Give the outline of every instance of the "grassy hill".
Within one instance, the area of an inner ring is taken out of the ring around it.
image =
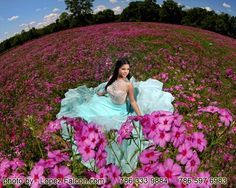
[[[198,113],[199,108],[207,106],[216,106],[220,108],[228,108],[235,120],[236,108],[236,40],[219,34],[196,28],[177,25],[154,23],[112,23],[76,28],[54,33],[26,43],[5,53],[0,56],[0,147],[3,153],[21,157],[27,160],[37,160],[37,149],[31,149],[34,145],[30,140],[32,132],[27,125],[27,117],[32,115],[36,133],[40,133],[50,120],[54,120],[60,108],[60,102],[67,90],[85,84],[89,87],[93,87],[107,79],[111,72],[113,63],[119,56],[128,56],[131,62],[131,74],[140,81],[152,77],[164,82],[165,91],[171,92],[175,98],[174,105],[177,111],[184,116],[185,121],[196,126],[200,122],[210,126],[215,120],[213,116],[200,117]],[[225,165],[224,154],[235,155],[235,137],[231,134],[227,142],[216,145],[212,149],[213,153],[204,161],[207,169],[214,169],[215,175],[221,171],[230,178],[236,172],[229,161]],[[214,153],[218,149],[218,158]]]

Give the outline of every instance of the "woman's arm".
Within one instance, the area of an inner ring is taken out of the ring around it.
[[[128,83],[128,95],[130,100],[131,106],[132,106],[134,110],[137,115],[142,115],[138,105],[135,100],[134,95],[134,91],[133,87],[131,83]]]

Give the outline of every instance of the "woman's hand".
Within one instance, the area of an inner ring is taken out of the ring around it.
[[[102,92],[97,92],[98,97],[99,96],[103,96],[105,94]]]

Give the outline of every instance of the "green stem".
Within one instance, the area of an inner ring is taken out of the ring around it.
[[[111,143],[108,141],[109,144],[112,151],[116,158],[118,162],[120,167],[123,168],[121,166],[121,162],[114,151]]]

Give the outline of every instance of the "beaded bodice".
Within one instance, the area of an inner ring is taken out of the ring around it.
[[[128,88],[128,84],[126,84],[130,81],[128,79],[124,80],[125,79],[117,79],[119,80],[115,80],[112,84],[107,87],[107,92],[108,92],[110,97],[111,97],[112,102],[116,104],[122,104],[126,102],[127,92]]]

